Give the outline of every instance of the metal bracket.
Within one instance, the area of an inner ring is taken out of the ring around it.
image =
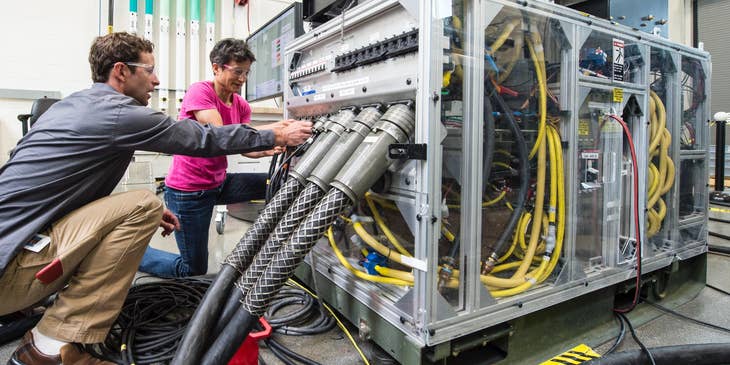
[[[388,149],[389,159],[408,160],[406,159],[427,160],[427,144],[391,144]]]

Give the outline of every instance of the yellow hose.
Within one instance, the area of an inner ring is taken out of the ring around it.
[[[526,281],[516,286],[509,289],[497,290],[490,291],[491,295],[496,298],[501,297],[510,296],[522,293],[537,283],[536,277],[541,277],[548,265],[548,260],[544,258],[541,262],[540,266],[536,269],[534,273],[531,273],[526,276]]]
[[[485,207],[493,205],[498,202],[506,196],[506,191],[502,190],[499,195],[493,199],[489,201],[483,202],[481,206]],[[451,209],[459,209],[461,208],[460,204],[447,204],[447,207]]]
[[[366,193],[365,199],[373,215],[373,217],[379,227],[392,245],[402,254],[409,257],[413,256],[401,245],[397,239],[392,233],[388,227],[384,222],[377,209],[374,203],[368,196]]]
[[[386,257],[391,260],[406,266],[413,268],[412,264],[407,263],[406,260],[403,260],[404,255],[394,251],[381,243],[367,232],[360,222],[353,222],[353,227],[355,231],[362,240],[368,245],[382,255]]]
[[[506,67],[503,67],[503,71],[499,75],[498,79],[498,83],[501,84],[507,80],[521,56],[523,49],[524,36],[521,34],[514,38],[514,43],[512,55]]]
[[[366,280],[373,282],[406,286],[413,286],[413,281],[410,282],[399,279],[391,278],[375,275],[368,274],[358,270],[351,266],[351,265],[344,256],[336,245],[331,226],[326,233],[331,247],[341,264],[357,277]]]
[[[514,250],[517,245],[517,243],[520,238],[524,240],[525,227],[531,216],[530,212],[523,212],[519,220],[513,235],[513,240],[511,245],[504,255],[498,259],[497,263],[501,263],[511,256]]]
[[[547,92],[544,65],[544,53],[542,50],[542,44],[538,43],[540,47],[536,50],[537,47],[532,43],[536,40],[533,38],[539,38],[539,36],[535,36],[531,39],[528,39],[527,44],[536,72],[538,80],[539,94],[539,105],[540,121],[538,127],[538,135],[535,144],[529,154],[529,159],[533,158],[544,138],[547,113]],[[537,34],[533,32],[532,34]]]
[[[491,48],[486,52],[492,57],[496,51],[501,47],[515,28],[520,22],[520,18],[516,18],[505,24],[502,32],[495,41],[491,44],[489,48]]]
[[[455,238],[455,236],[442,222],[441,227],[441,231],[444,236],[448,241],[453,242],[454,242]]]
[[[557,175],[555,183],[557,186],[557,215],[555,245],[550,261],[542,276],[538,276],[538,283],[545,281],[551,274],[556,266],[561,255],[564,237],[565,225],[565,205],[564,176],[564,168],[562,152],[559,134],[555,127],[550,126],[548,130],[548,138],[552,137],[554,149],[556,156],[556,163],[555,170],[557,170]]]
[[[400,270],[393,269],[381,266],[376,265],[375,270],[381,275],[409,282],[411,286],[414,281],[414,276],[412,273]]]
[[[671,145],[671,135],[666,126],[666,110],[661,99],[655,92],[650,90],[649,109],[650,132],[648,153],[649,153],[647,201],[647,237],[652,237],[661,230],[661,226],[666,214],[666,205],[663,196],[671,190],[674,182],[675,166],[669,155],[669,149]]]

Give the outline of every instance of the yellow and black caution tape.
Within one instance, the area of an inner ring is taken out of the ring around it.
[[[584,344],[581,344],[540,364],[541,365],[567,365],[580,364],[587,361],[600,357],[601,356],[594,351],[588,346]]]
[[[713,212],[728,213],[730,213],[730,209],[719,208],[715,207],[710,207],[709,210]]]

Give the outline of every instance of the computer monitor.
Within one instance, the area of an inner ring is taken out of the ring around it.
[[[303,20],[308,22],[312,25],[312,29],[324,23],[341,14],[344,9],[352,8],[358,4],[358,0],[303,0]]]
[[[287,44],[304,33],[302,15],[302,3],[294,3],[276,16],[263,26],[250,35],[246,41],[257,59],[252,65],[246,82],[245,99],[250,102],[280,96],[283,92],[283,74],[285,67],[284,55]]]

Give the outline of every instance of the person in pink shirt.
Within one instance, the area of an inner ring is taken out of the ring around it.
[[[226,173],[227,157],[195,157],[174,155],[172,164],[165,180],[164,200],[169,210],[175,214],[180,222],[181,229],[174,232],[180,255],[175,254],[148,247],[138,270],[162,277],[181,277],[206,274],[208,264],[208,233],[214,206],[265,198],[267,174],[259,173]],[[213,126],[233,124],[249,124],[251,117],[251,107],[238,93],[246,79],[255,57],[243,40],[229,38],[221,40],[215,45],[210,54],[214,77],[213,81],[203,81],[192,84],[183,98],[179,119],[189,118]],[[311,123],[288,120],[272,124],[264,128],[276,128],[284,124],[288,129],[311,128]],[[244,155],[253,158],[269,156],[282,151],[278,147],[271,150],[248,153]]]

